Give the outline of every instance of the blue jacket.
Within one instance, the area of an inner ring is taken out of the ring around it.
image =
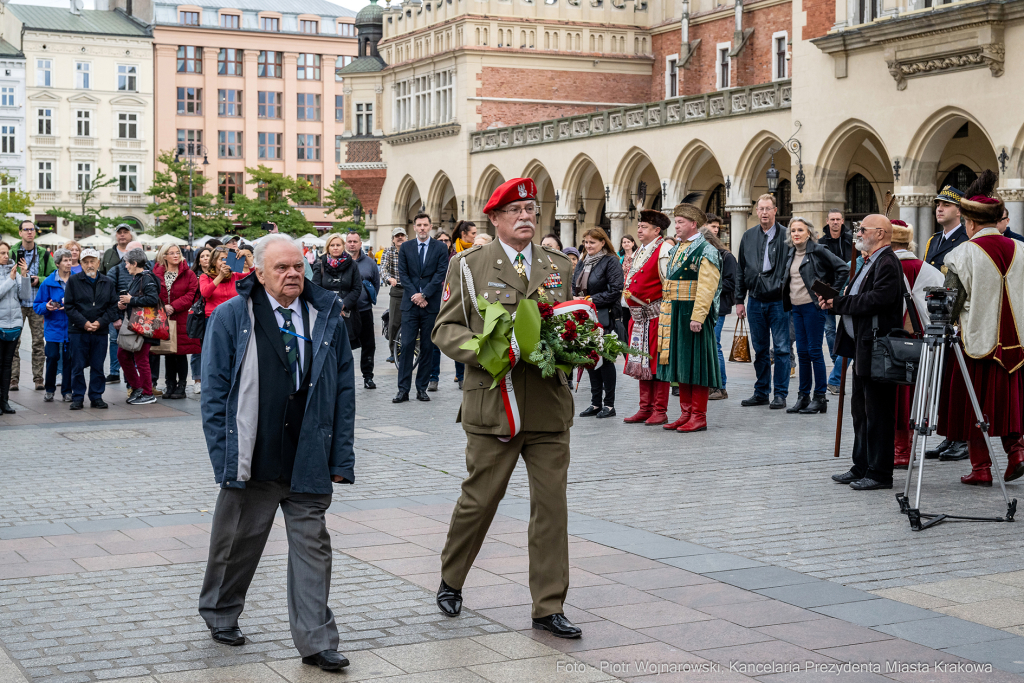
[[[429,301],[425,312],[435,314],[439,312],[442,295],[442,290],[448,267],[448,252],[442,243],[432,238],[427,243],[425,259],[420,262],[418,240],[414,238],[404,242],[399,249],[398,260],[399,281],[403,284],[403,292],[401,310],[406,311],[413,309],[416,305],[410,300],[415,293],[420,293]]]
[[[52,311],[47,310],[46,305],[51,299],[63,305],[65,294],[65,282],[58,279],[56,270],[41,282],[33,304],[34,313],[44,316],[44,339],[48,342],[65,342],[69,341],[68,332],[68,320],[64,309]]]
[[[223,488],[243,488],[251,473],[252,458],[256,437],[259,401],[259,379],[251,295],[256,276],[251,274],[235,284],[238,295],[217,307],[207,323],[202,356],[203,391],[200,398],[203,427],[216,480]],[[311,378],[290,489],[297,493],[330,494],[334,490],[330,475],[340,475],[349,483],[354,482],[354,430],[355,402],[352,352],[341,312],[341,302],[335,293],[323,289],[306,280],[301,298],[309,305],[314,353],[311,365]]]

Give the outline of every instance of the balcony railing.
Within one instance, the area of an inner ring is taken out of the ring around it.
[[[112,200],[114,204],[131,205],[139,205],[147,203],[147,196],[141,193],[123,192],[114,192],[112,195]]]
[[[536,145],[566,140],[608,135],[778,110],[791,108],[791,80],[783,80],[772,83],[733,89],[689,97],[683,97],[625,107],[609,109],[594,113],[481,131],[471,134],[471,152],[475,153],[517,147]]]
[[[131,139],[113,139],[113,145],[114,149],[127,150],[143,150],[143,140]]]
[[[37,135],[32,137],[32,141],[34,145],[41,146],[57,146],[57,140],[55,136],[49,136]]]
[[[59,201],[61,193],[60,191],[53,191],[47,190],[45,191],[37,191],[33,193],[34,201],[46,203]]]
[[[74,147],[94,147],[96,142],[95,138],[87,137],[76,137],[71,137],[71,145]]]

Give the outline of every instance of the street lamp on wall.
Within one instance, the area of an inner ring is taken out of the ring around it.
[[[779,177],[779,173],[774,164],[774,155],[772,155],[770,168],[767,170],[766,174],[767,188],[769,193],[774,194],[776,193],[778,187]]]
[[[586,217],[586,212],[584,204],[584,199],[580,195],[579,200],[578,208],[576,214],[578,224],[583,225]]]

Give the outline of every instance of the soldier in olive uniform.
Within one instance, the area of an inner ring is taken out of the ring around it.
[[[463,400],[458,418],[467,434],[467,476],[462,485],[462,494],[454,510],[442,558],[442,580],[437,595],[438,606],[447,616],[458,616],[462,605],[461,589],[479,551],[520,455],[525,462],[531,490],[531,518],[529,528],[529,580],[533,603],[533,627],[563,638],[578,638],[582,632],[564,617],[563,606],[569,583],[566,486],[574,405],[569,380],[562,372],[545,380],[536,366],[522,361],[516,364],[511,373],[521,430],[513,437],[501,390],[491,388],[492,378],[479,364],[474,352],[459,348],[483,329],[483,319],[474,304],[475,296],[503,303],[511,314],[523,298],[537,299],[542,291],[553,304],[570,300],[571,263],[562,253],[531,242],[536,232],[536,186],[532,180],[520,177],[498,187],[483,210],[495,227],[497,240],[456,254],[451,262],[432,339],[445,355],[466,365]]]

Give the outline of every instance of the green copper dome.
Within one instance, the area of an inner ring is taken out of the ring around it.
[[[370,4],[361,9],[358,13],[354,22],[356,26],[368,24],[383,24],[383,16],[384,10],[377,4],[377,0],[370,0]]]

